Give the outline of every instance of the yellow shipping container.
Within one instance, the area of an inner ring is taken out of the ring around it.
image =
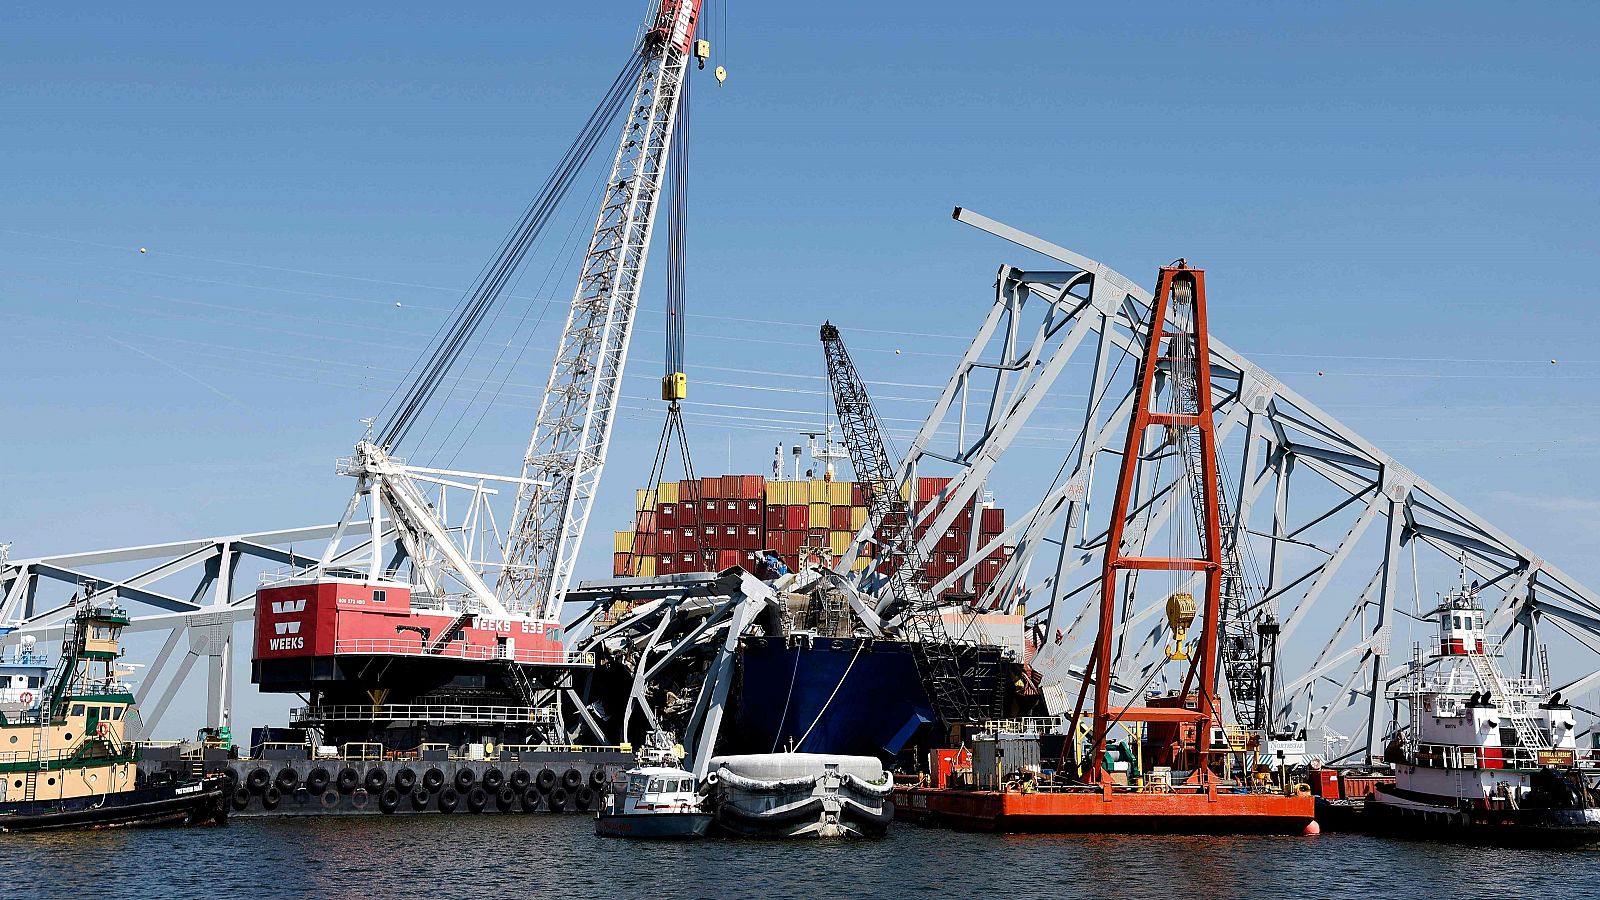
[[[656,573],[656,559],[654,555],[639,557],[635,562],[638,576],[643,577],[654,577]]]
[[[862,556],[858,556],[854,561],[852,565],[852,571],[863,571],[872,561],[870,557]]]
[[[865,507],[852,507],[850,517],[850,522],[852,530],[858,532],[865,524],[867,519],[868,511]]]
[[[615,531],[614,552],[621,553],[628,553],[632,551],[633,547],[634,531]]]
[[[809,528],[830,528],[831,508],[827,502],[814,502],[809,505]]]
[[[765,500],[770,505],[782,505],[787,504],[788,490],[788,482],[776,481],[767,481],[765,485]]]
[[[679,500],[679,483],[676,481],[662,482],[658,488],[658,502],[664,504],[676,504]]]
[[[829,482],[830,504],[837,506],[850,506],[852,502],[852,482],[844,481]]]
[[[813,480],[809,482],[808,500],[812,503],[822,503],[826,504],[830,503],[831,495],[829,489],[830,482],[823,480]]]
[[[830,534],[830,548],[836,557],[841,556],[848,551],[852,539],[854,535],[850,532],[844,531],[832,531]]]
[[[655,491],[641,489],[636,491],[636,510],[641,510],[654,509],[656,505]]]

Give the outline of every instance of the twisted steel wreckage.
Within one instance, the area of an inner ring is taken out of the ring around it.
[[[1007,714],[996,672],[1023,677],[1051,715],[1070,712],[1092,654],[1107,533],[1121,531],[1124,549],[1161,541],[1193,504],[1193,474],[1158,429],[1143,439],[1143,458],[1180,461],[1141,478],[1119,529],[1104,519],[1117,466],[1100,473],[1134,407],[1133,362],[1152,326],[1150,293],[1102,263],[966,209],[954,219],[1005,242],[1023,261],[1000,264],[981,322],[913,442],[899,460],[885,452],[868,395],[835,327],[822,332],[834,400],[870,514],[843,555],[774,579],[739,568],[651,577],[575,580],[578,555],[604,470],[659,200],[671,192],[668,303],[674,323],[662,396],[681,439],[684,197],[689,73],[711,50],[695,36],[700,3],[663,0],[611,88],[526,213],[416,368],[415,379],[340,467],[357,485],[338,523],[0,562],[0,623],[15,627],[4,639],[59,636],[76,596],[117,600],[133,613],[128,630],[161,639],[136,691],[151,736],[197,667],[205,671],[207,727],[228,727],[241,627],[256,628],[254,679],[266,689],[310,694],[296,721],[352,737],[410,725],[478,734],[492,726],[506,743],[611,746],[660,728],[677,733],[701,775],[735,711],[741,642],[755,636],[802,642],[836,638],[910,644],[928,701],[946,725]],[[1403,720],[1389,701],[1415,656],[1396,635],[1420,615],[1437,575],[1463,565],[1478,584],[1491,638],[1514,654],[1521,673],[1576,699],[1600,680],[1600,597],[1214,337],[1208,378],[1224,485],[1219,681],[1239,724],[1270,739],[1312,739],[1325,761],[1375,759]],[[505,476],[410,464],[398,454],[598,145],[620,120],[621,136],[520,475]],[[1099,681],[1126,705],[1167,653],[1164,591],[1144,591],[1125,583]],[[972,534],[965,564],[927,579],[923,563],[960,516],[975,515],[1009,455],[1025,446],[1038,481],[1028,498],[1007,478],[1012,520],[998,536]],[[1019,660],[988,659],[959,623],[976,612],[1022,616],[1026,646]],[[431,692],[464,665],[493,666],[493,699],[437,704]],[[1071,422],[1046,467],[1024,433],[1047,419],[1052,430]],[[979,584],[973,570],[996,553],[1005,558],[997,575]],[[915,483],[938,475],[949,479],[925,501]],[[842,612],[828,629],[817,626],[819,608]],[[1559,648],[1554,666],[1543,648],[1551,637]]]

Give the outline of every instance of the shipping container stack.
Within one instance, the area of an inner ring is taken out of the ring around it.
[[[638,577],[721,570],[738,565],[755,572],[765,549],[771,549],[794,571],[809,552],[826,549],[836,557],[845,554],[868,515],[859,483],[822,480],[776,481],[759,476],[731,475],[660,484],[655,491],[637,491],[634,530],[616,532],[614,575]],[[965,510],[941,536],[929,558],[925,583],[930,585],[950,573],[965,558],[974,523],[971,510]],[[984,508],[978,519],[980,548],[1004,530],[1004,511],[998,508]],[[985,559],[973,573],[974,590],[980,592],[993,582],[1010,547]],[[918,481],[919,503],[927,503],[948,486],[950,478],[924,478]],[[854,564],[858,571],[870,563],[865,553]]]

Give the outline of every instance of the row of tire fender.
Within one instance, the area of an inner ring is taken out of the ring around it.
[[[576,800],[579,809],[590,809],[597,793],[607,785],[608,777],[604,768],[593,768],[586,782],[579,770],[570,767],[558,778],[553,770],[543,767],[536,776],[519,767],[508,777],[497,767],[486,768],[481,777],[471,768],[458,769],[453,779],[454,787],[441,789],[445,783],[445,775],[438,767],[429,767],[421,777],[422,787],[416,790],[417,774],[409,766],[396,771],[392,786],[386,769],[373,767],[363,776],[347,765],[334,777],[323,767],[315,767],[305,777],[303,787],[309,795],[320,795],[324,806],[330,808],[337,803],[338,796],[361,793],[360,806],[364,807],[367,795],[380,795],[380,807],[386,812],[394,812],[405,795],[411,795],[413,808],[424,809],[431,794],[439,793],[441,811],[452,811],[465,794],[468,799],[468,808],[475,812],[483,810],[492,794],[503,811],[519,803],[528,811],[547,803],[554,812],[564,810],[568,800]],[[275,778],[264,766],[253,769],[236,789],[232,801],[236,809],[245,809],[251,795],[260,795],[264,809],[273,810],[281,803],[282,797],[302,786],[298,773],[292,766],[281,769]],[[338,793],[326,790],[331,782]]]

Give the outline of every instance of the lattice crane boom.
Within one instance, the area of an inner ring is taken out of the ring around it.
[[[700,0],[662,0],[641,46],[643,61],[601,206],[524,461],[523,484],[509,528],[507,557],[499,592],[508,607],[551,616],[557,615],[575,564],[605,462],[656,212],[665,182],[673,132],[701,5]],[[534,481],[550,483],[548,488],[529,485]]]

